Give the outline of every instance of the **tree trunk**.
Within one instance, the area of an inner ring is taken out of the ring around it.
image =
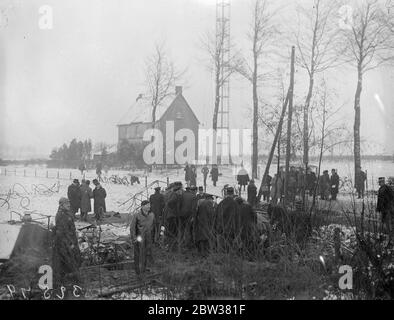
[[[358,77],[357,90],[356,88],[354,107],[355,111],[354,132],[354,154],[355,176],[355,181],[357,181],[357,178],[361,169],[361,158],[360,135],[360,131],[361,115],[360,102],[361,98],[362,88],[363,75],[361,66],[359,63],[358,70]]]
[[[258,154],[258,106],[257,83],[257,78],[258,66],[257,57],[255,54],[254,61],[253,84],[253,129],[252,152],[252,175],[253,179],[257,179]]]
[[[292,49],[291,64],[290,84],[289,95],[288,118],[287,139],[286,156],[286,160],[285,183],[284,193],[285,197],[285,204],[287,203],[288,195],[289,175],[289,171],[291,152],[291,132],[292,120],[293,102],[294,80],[294,70],[295,52],[295,48],[293,45]]]
[[[310,74],[310,77],[308,93],[307,95],[303,112],[304,119],[303,128],[303,144],[304,148],[303,161],[305,169],[304,176],[303,188],[302,193],[303,205],[305,209],[306,197],[307,172],[308,168],[309,162],[309,110],[312,97],[313,90],[314,84],[314,78],[313,74]]]
[[[213,118],[213,126],[212,124],[213,131],[212,152],[212,164],[217,164],[217,128],[218,114],[220,102],[220,87],[221,89],[220,82],[220,71],[219,67],[217,67],[215,81],[215,102]]]

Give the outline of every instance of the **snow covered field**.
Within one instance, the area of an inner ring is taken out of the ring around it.
[[[17,212],[23,215],[27,211],[31,212],[34,219],[39,218],[39,214],[55,216],[58,206],[59,197],[67,196],[67,189],[73,178],[83,179],[79,170],[65,169],[48,169],[44,167],[24,166],[14,167],[6,167],[0,167],[0,221],[9,220],[11,211]],[[168,176],[169,182],[180,181],[184,182],[184,169],[163,171],[157,170],[146,175],[143,171],[130,173],[139,177],[140,184],[135,183],[132,187],[108,182],[102,184],[107,192],[107,211],[111,211],[124,213],[128,212],[131,202],[121,205],[137,193],[144,190],[145,182],[149,185],[156,180],[160,181],[159,185],[165,187]],[[376,181],[379,176],[389,177],[394,175],[394,163],[386,161],[363,162],[363,169],[368,171],[369,189],[377,189]],[[224,184],[236,185],[236,173],[239,168],[220,168],[221,175],[218,182],[217,187],[213,187],[209,176],[207,182],[207,192],[221,196],[221,190]],[[322,169],[330,170],[336,168],[341,178],[346,177],[352,177],[353,169],[353,162],[330,162],[326,161],[322,165]],[[126,176],[131,172],[118,170],[109,170],[104,176],[118,175],[120,177]],[[94,169],[86,172],[86,179],[93,180],[96,176]],[[198,170],[197,185],[203,185],[202,175]],[[6,198],[10,190],[12,195],[7,205],[1,198]],[[148,193],[153,193],[156,183],[149,188]],[[19,220],[17,214],[13,213],[12,219]],[[339,200],[347,196],[339,194]],[[256,185],[260,186],[260,181],[256,180]],[[250,170],[247,163],[245,165],[246,169]],[[261,175],[264,168],[260,168]],[[270,168],[275,170],[275,165]],[[46,217],[41,217],[45,221]]]
[[[44,223],[47,219],[38,214],[55,216],[58,208],[58,200],[63,196],[67,197],[67,189],[73,178],[82,179],[81,173],[77,170],[63,169],[48,169],[41,167],[0,167],[0,221],[6,221],[11,219],[11,210],[22,215],[26,212],[31,212],[33,219],[42,218]],[[149,185],[155,181],[160,180],[159,185],[165,187],[168,176],[169,182],[180,181],[184,182],[184,174],[183,170],[162,171],[158,170],[147,174],[146,181],[144,172],[137,172],[133,174],[139,177],[140,184],[135,183],[133,186],[129,186],[107,182],[102,183],[107,192],[107,211],[122,212],[120,213],[128,212],[131,202],[123,203],[139,192],[145,190],[145,180]],[[221,195],[221,190],[224,184],[236,184],[235,176],[232,169],[223,168],[217,187],[212,187],[212,181],[208,179],[207,191],[214,194]],[[106,176],[117,175],[122,178],[130,172],[117,170],[109,170]],[[96,177],[95,171],[91,170],[86,173],[85,178],[91,181]],[[197,182],[198,185],[202,185],[202,175],[198,173]],[[154,192],[154,188],[158,184],[154,184],[148,190],[149,195]],[[12,219],[19,220],[18,214],[12,212]],[[7,199],[8,192],[12,192],[8,203],[1,199]]]

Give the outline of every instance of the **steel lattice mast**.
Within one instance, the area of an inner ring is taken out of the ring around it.
[[[218,156],[219,163],[223,163],[222,157],[228,158],[229,163],[231,163],[230,148],[230,81],[229,77],[230,51],[230,0],[217,0],[216,5],[216,43],[217,47],[220,46],[221,50],[220,58],[221,72],[220,79],[221,83],[220,94],[220,104],[218,112],[218,134],[221,139],[218,139],[219,151],[219,158]]]

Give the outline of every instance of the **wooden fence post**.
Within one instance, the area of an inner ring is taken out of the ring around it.
[[[147,187],[148,186],[147,177],[146,175],[145,177],[145,187]]]
[[[169,177],[167,175],[167,188],[169,185]]]

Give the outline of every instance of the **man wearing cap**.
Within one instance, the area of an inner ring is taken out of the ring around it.
[[[106,204],[105,199],[107,195],[105,190],[98,181],[99,180],[95,179],[94,178],[93,183],[95,185],[95,189],[93,190],[94,206],[94,211],[96,219],[99,220],[103,218],[104,214],[106,211]]]
[[[177,247],[178,223],[178,219],[181,207],[182,195],[182,182],[174,182],[167,195],[167,201],[165,207],[166,234],[169,246],[169,250],[174,251]]]
[[[241,223],[240,226],[240,235],[242,242],[242,254],[247,257],[253,257],[256,249],[257,249],[258,240],[257,231],[257,214],[253,209],[250,203],[246,202],[240,197],[236,197],[235,200],[239,206],[240,218]]]
[[[247,190],[247,200],[248,202],[251,206],[255,206],[257,201],[257,188],[254,182],[254,179],[253,179],[251,180],[250,181]]]
[[[159,186],[154,189],[155,193],[151,195],[149,199],[152,212],[153,212],[155,217],[154,221],[153,234],[153,239],[154,243],[157,243],[159,239],[160,231],[160,227],[164,225],[163,216],[163,212],[165,204],[164,196],[161,192],[161,187]]]
[[[66,287],[68,285],[78,284],[79,280],[79,268],[81,264],[81,259],[74,219],[74,215],[71,209],[70,202],[67,198],[63,197],[59,201],[59,205],[55,220],[55,227],[52,229],[53,233],[53,266],[56,286],[62,286]]]
[[[221,201],[217,207],[216,216],[216,222],[215,229],[219,238],[218,242],[222,249],[226,251],[233,249],[234,241],[238,234],[240,227],[240,218],[239,207],[234,198],[234,187],[227,187],[225,191],[225,198]]]
[[[380,187],[378,193],[378,197],[376,211],[381,213],[382,225],[386,232],[391,236],[393,231],[394,199],[394,192],[385,182],[385,178],[380,176],[379,181],[379,185]]]
[[[87,180],[82,183],[82,184],[80,188],[81,194],[81,221],[87,221],[87,217],[89,212],[91,212],[91,200],[93,197],[93,192],[90,186],[90,182],[91,181]]]
[[[214,228],[213,230],[215,215],[215,203],[212,195],[206,194],[204,198],[199,200],[200,202],[198,208],[194,217],[193,216],[194,234],[194,239],[197,246],[198,251],[202,256],[206,256],[211,248],[209,247],[214,244]]]
[[[190,245],[192,241],[191,242],[192,237],[191,232],[191,218],[195,215],[197,208],[197,199],[195,193],[191,187],[186,187],[186,191],[182,193],[181,208],[179,216],[178,233],[178,238],[180,246]]]
[[[147,199],[141,202],[141,209],[134,214],[131,222],[130,229],[130,234],[131,238],[134,248],[134,261],[135,271],[137,274],[144,273],[146,269],[147,263],[147,259],[150,258],[152,264],[153,263],[152,246],[152,233],[154,221],[154,215],[150,207],[150,203]]]
[[[70,202],[71,210],[75,217],[75,215],[78,211],[81,205],[81,193],[79,181],[78,179],[74,179],[72,184],[68,187],[68,190],[67,195]]]

